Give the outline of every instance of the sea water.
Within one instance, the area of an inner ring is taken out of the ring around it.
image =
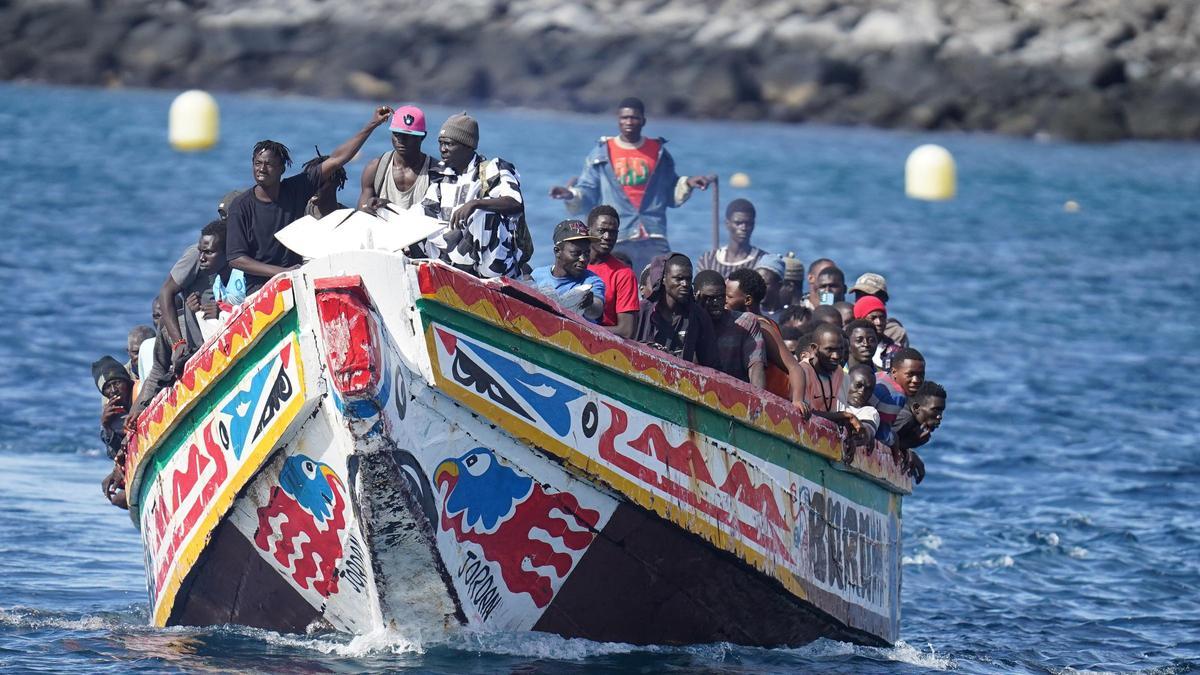
[[[440,641],[397,632],[360,636],[293,636],[237,627],[149,629],[140,541],[127,515],[102,500],[98,481],[109,469],[97,436],[100,401],[89,374],[90,361],[108,352],[123,361],[126,331],[149,320],[150,302],[174,260],[212,217],[223,193],[251,185],[250,148],[262,137],[286,142],[298,167],[319,147],[326,154],[370,119],[370,103],[222,94],[222,142],[207,154],[177,154],[166,145],[167,110],[174,93],[0,86],[0,468],[0,669],[111,672],[182,670],[340,671],[403,669],[446,672],[643,670],[907,672],[911,671],[1189,671],[1200,667],[1200,445],[1197,441],[1200,310],[1200,146],[1181,143],[1130,143],[1090,146],[979,135],[899,133],[860,129],[650,119],[646,132],[667,137],[681,174],[749,174],[749,189],[721,188],[722,202],[745,196],[759,209],[754,243],[771,250],[834,258],[852,279],[866,270],[887,275],[892,310],[928,360],[928,375],[949,391],[945,422],[922,452],[929,476],[905,502],[901,643],[886,650],[822,640],[800,649],[755,649],[724,644],[642,648],[547,636],[457,634]],[[546,192],[576,174],[598,135],[615,133],[615,119],[525,110],[478,110],[482,151],[517,165],[541,264],[549,261],[550,232],[565,212]],[[959,161],[959,197],[948,204],[908,201],[901,191],[906,153],[925,141],[945,145]],[[671,242],[694,256],[711,244],[711,194],[700,192],[670,214]],[[355,204],[364,160],[388,149],[388,131],[379,129],[353,164],[341,201]],[[456,109],[429,107],[431,130]]]

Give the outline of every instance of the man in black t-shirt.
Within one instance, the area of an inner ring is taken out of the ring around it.
[[[252,154],[252,165],[255,187],[237,197],[229,207],[227,254],[229,265],[245,272],[248,291],[253,292],[262,286],[270,277],[298,266],[301,261],[299,256],[282,245],[275,237],[276,232],[304,215],[307,203],[323,182],[329,181],[332,175],[354,157],[375,128],[389,120],[392,111],[388,106],[379,106],[369,124],[337,148],[320,164],[319,172],[303,172],[282,180],[283,171],[292,164],[287,147],[269,139],[255,144]]]

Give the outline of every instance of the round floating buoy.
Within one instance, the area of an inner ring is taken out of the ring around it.
[[[909,198],[936,201],[953,199],[956,193],[956,169],[953,157],[945,148],[932,144],[926,144],[918,147],[911,152],[905,164],[905,192]]]
[[[1063,208],[1065,212],[1070,213],[1074,213],[1080,211],[1080,205],[1077,201],[1073,200],[1067,200],[1064,204]]]
[[[738,188],[745,188],[750,186],[751,181],[748,175],[742,172],[736,172],[730,176],[729,183],[731,187]]]
[[[169,112],[169,142],[177,151],[198,151],[210,149],[216,144],[219,136],[219,109],[215,100],[209,93],[199,90],[189,90],[178,95],[171,104]]]

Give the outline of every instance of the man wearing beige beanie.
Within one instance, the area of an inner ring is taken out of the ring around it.
[[[482,278],[519,277],[526,273],[532,248],[524,218],[524,210],[518,172],[512,164],[500,158],[487,159],[476,151],[479,140],[478,122],[464,112],[448,118],[437,135],[442,161],[431,173],[431,182],[422,202],[426,215],[447,223],[448,229],[428,239],[424,244],[425,255],[442,260]]]

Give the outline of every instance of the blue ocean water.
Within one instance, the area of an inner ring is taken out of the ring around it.
[[[723,644],[647,649],[538,635],[460,635],[438,643],[392,633],[357,638],[288,636],[235,627],[148,629],[140,543],[127,515],[102,501],[98,481],[108,469],[96,435],[99,401],[87,367],[100,354],[122,355],[128,328],[149,321],[149,302],[179,252],[195,238],[225,191],[250,185],[249,148],[263,136],[286,142],[300,164],[317,143],[326,153],[368,120],[369,103],[222,94],[222,142],[208,154],[178,155],[165,144],[166,111],[175,92],[107,91],[0,85],[0,219],[9,238],[0,255],[0,650],[4,670],[146,670],[355,671],[384,668],[452,672],[615,670],[628,671],[1046,672],[1117,671],[1189,672],[1200,668],[1200,527],[1195,490],[1200,483],[1200,395],[1189,379],[1200,367],[1195,299],[1200,291],[1200,145],[1136,143],[1088,146],[974,135],[934,135],[853,129],[652,119],[646,132],[667,136],[682,173],[748,173],[754,184],[742,191],[723,186],[722,197],[748,196],[759,208],[756,244],[809,259],[829,255],[853,277],[868,270],[886,274],[893,297],[890,307],[928,358],[930,376],[950,392],[945,423],[925,449],[929,477],[905,503],[902,643],[888,650],[824,641],[799,649],[751,649]],[[594,137],[615,131],[613,119],[522,110],[479,110],[482,152],[511,159],[520,169],[535,239],[545,243],[563,210],[545,192],[575,173]],[[930,141],[946,145],[959,161],[960,197],[932,205],[903,198],[902,163],[912,147]],[[697,254],[709,245],[710,196],[700,193],[670,216],[672,241],[682,251]],[[358,160],[341,201],[354,204],[362,159]],[[386,132],[376,132],[362,157],[386,150]],[[453,110],[432,107],[429,121],[436,126]]]

